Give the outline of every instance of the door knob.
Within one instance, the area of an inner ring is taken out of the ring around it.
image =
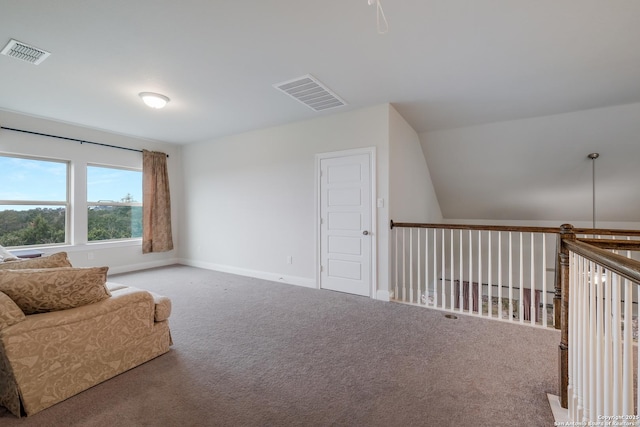
[[[368,235],[369,233],[369,232],[365,230],[365,231],[362,232],[363,235]]]

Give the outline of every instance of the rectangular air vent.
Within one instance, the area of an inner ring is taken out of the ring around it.
[[[272,85],[277,89],[306,105],[315,111],[321,111],[346,105],[346,102],[339,97],[319,81],[309,74],[295,79]]]
[[[19,59],[33,64],[38,65],[50,55],[50,52],[48,52],[30,45],[11,39],[9,42],[0,53],[4,55]]]

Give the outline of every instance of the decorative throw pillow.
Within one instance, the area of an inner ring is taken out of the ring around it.
[[[0,270],[5,269],[10,269],[14,270],[21,269],[36,269],[43,268],[66,267],[72,267],[71,263],[69,260],[66,252],[59,252],[48,256],[23,260],[7,261],[9,262],[0,263]]]
[[[25,314],[31,314],[69,309],[98,302],[112,296],[105,285],[108,267],[77,268],[69,267],[58,267],[56,268],[32,269],[11,270],[11,269],[0,270],[0,291],[10,297]]]
[[[0,330],[13,325],[25,319],[25,315],[20,308],[16,305],[12,299],[2,292],[0,292]]]
[[[19,259],[5,249],[4,247],[0,246],[0,262],[16,260]]]

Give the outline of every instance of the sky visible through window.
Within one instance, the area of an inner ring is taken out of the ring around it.
[[[54,162],[8,157],[0,157],[0,170],[3,182],[0,188],[0,200],[28,200],[51,201],[66,201],[66,193],[67,164],[62,162]]]
[[[87,186],[88,195],[87,200],[91,202],[106,201],[110,201],[119,202],[130,194],[134,202],[142,202],[142,173],[138,171],[92,166],[87,167]]]
[[[67,163],[0,156],[0,172],[3,178],[0,187],[0,200],[30,201],[65,201],[67,189],[66,185],[67,171]],[[129,194],[137,202],[142,202],[142,175],[140,171],[90,166],[87,170],[88,201],[114,201],[119,202]],[[11,209],[30,209],[34,206],[26,206],[22,207],[12,206]]]

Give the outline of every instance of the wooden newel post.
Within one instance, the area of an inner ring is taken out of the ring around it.
[[[554,322],[553,324],[555,329],[561,329],[561,317],[562,285],[561,280],[560,255],[562,251],[562,238],[559,234],[557,238],[556,251],[555,269],[554,286],[555,286],[554,293],[553,306]]]
[[[560,318],[561,340],[559,346],[559,389],[561,407],[568,408],[568,388],[569,376],[568,352],[569,314],[569,252],[564,242],[567,240],[575,240],[576,238],[572,225],[564,223],[561,227],[558,249],[558,253],[560,272],[558,276],[559,280],[561,298],[560,311]],[[556,284],[556,294],[558,291],[558,284]],[[558,308],[555,304],[554,298],[554,309]]]

